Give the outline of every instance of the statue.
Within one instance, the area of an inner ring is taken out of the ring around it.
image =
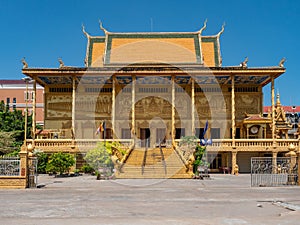
[[[239,173],[239,168],[238,164],[235,164],[234,169],[233,167],[234,171],[234,175],[238,175]]]
[[[111,159],[114,165],[114,167],[117,171],[121,172],[122,162],[121,163],[122,159],[122,155],[117,148],[112,147],[112,152]]]

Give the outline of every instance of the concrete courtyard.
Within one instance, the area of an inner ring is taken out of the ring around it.
[[[300,216],[300,186],[274,187],[250,187],[250,175],[244,174],[237,176],[218,174],[212,174],[211,179],[203,180],[181,179],[171,179],[161,180],[155,179],[141,180],[137,179],[121,180],[96,180],[95,176],[86,175],[68,178],[56,178],[46,175],[39,175],[38,183],[46,186],[41,188],[20,190],[0,190],[0,224],[6,225],[13,224],[31,225],[66,224],[123,224],[173,224],[262,224],[299,224]]]

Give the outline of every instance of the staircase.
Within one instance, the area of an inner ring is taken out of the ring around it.
[[[175,151],[171,148],[152,148],[154,149],[137,148],[132,151],[125,164],[123,165],[122,172],[116,174],[116,178],[152,178],[150,179],[157,178],[191,178],[190,174],[186,172],[186,168],[180,159]]]

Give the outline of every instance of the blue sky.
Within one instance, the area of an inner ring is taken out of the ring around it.
[[[101,18],[106,29],[113,32],[140,32],[156,31],[195,31],[202,27],[204,20],[208,19],[207,28],[202,35],[211,35],[219,32],[223,23],[226,23],[225,31],[221,37],[221,52],[223,59],[223,66],[238,65],[247,55],[249,59],[248,67],[276,66],[282,57],[288,58],[285,64],[287,72],[275,81],[275,87],[280,93],[282,105],[300,105],[299,86],[300,76],[298,67],[300,63],[298,54],[300,50],[299,38],[300,34],[300,1],[294,0],[286,0],[218,1],[176,1],[151,0],[145,1],[141,0],[135,1],[69,0],[43,0],[33,1],[0,0],[0,15],[1,27],[0,44],[1,48],[0,61],[0,79],[21,79],[23,76],[21,72],[22,66],[20,59],[25,56],[30,67],[58,67],[58,58],[61,57],[66,65],[75,66],[83,66],[87,42],[80,25],[84,24],[88,33],[92,35],[102,35],[98,22]],[[270,105],[270,88],[268,84],[264,90],[264,105]]]

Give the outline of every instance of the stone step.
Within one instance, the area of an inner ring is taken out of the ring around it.
[[[145,149],[134,149],[132,153],[131,153],[122,169],[122,173],[117,173],[115,177],[125,179],[128,178],[191,178],[190,174],[186,172],[186,169],[182,162],[176,153],[170,148],[166,148],[162,149],[163,157],[159,148],[154,148],[146,150],[146,163],[143,169],[142,166],[144,160],[145,154]],[[163,158],[166,159],[163,164]]]

